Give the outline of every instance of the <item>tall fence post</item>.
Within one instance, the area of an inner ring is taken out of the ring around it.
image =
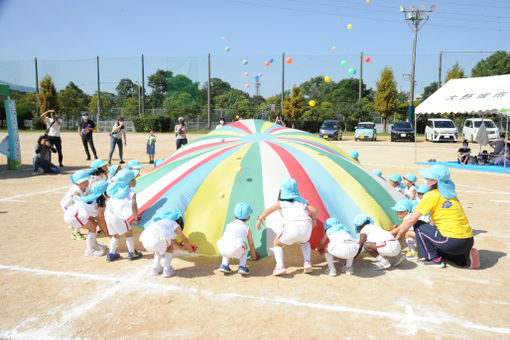
[[[210,86],[211,78],[211,56],[209,52],[208,55],[208,73],[207,100],[208,121],[208,129],[211,129],[211,84]]]
[[[101,117],[101,105],[100,86],[100,71],[99,60],[99,56],[97,56],[97,85],[98,89],[97,96],[97,119],[96,117],[97,122],[99,122]]]
[[[141,59],[142,74],[142,78],[141,101],[141,110],[143,116],[145,112],[144,106],[145,90],[144,86],[145,82],[144,71],[144,54],[142,54]],[[140,102],[140,99],[139,100]]]
[[[285,58],[285,54],[286,53],[282,52],[282,83],[281,100],[281,112],[283,116],[284,106],[284,78],[285,74],[284,73]]]
[[[39,88],[38,71],[38,63],[37,58],[36,56],[34,60],[35,64],[35,76],[36,94],[40,93],[39,92]],[[36,119],[39,115],[39,106],[37,96],[36,97]],[[35,121],[34,119],[31,130],[32,129],[34,129]]]

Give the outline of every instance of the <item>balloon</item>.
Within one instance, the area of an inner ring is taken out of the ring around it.
[[[224,36],[223,35],[222,40],[226,40],[226,37]]]
[[[248,60],[245,59],[241,62],[245,65],[249,64],[248,63]]]
[[[249,74],[250,73],[246,72],[245,71],[244,76],[248,76]]]
[[[228,52],[230,51],[230,47],[226,46],[228,47],[225,47],[225,51]]]
[[[354,75],[356,72],[357,71],[353,68],[351,68],[347,71],[352,75]]]
[[[370,62],[371,60],[371,58],[367,56],[368,57],[364,57],[366,58],[364,59],[366,63]]]
[[[316,103],[314,100],[310,100],[309,103],[310,106],[313,107],[317,104]]]
[[[345,67],[346,65],[347,67],[348,62],[346,60],[342,60],[341,62],[341,66]]]
[[[269,61],[271,63],[273,63],[274,59],[272,58],[270,58]]]
[[[260,77],[262,76],[262,73],[259,73],[257,74],[259,78]]]
[[[369,4],[370,2],[370,0],[366,0],[366,3]]]
[[[325,82],[328,83],[332,80],[331,79],[329,76],[326,76],[324,79]]]
[[[348,29],[352,29],[353,25],[352,27],[352,24],[348,24],[347,27]]]
[[[251,86],[249,84],[245,84],[245,88],[249,88]]]
[[[332,49],[335,50],[336,50],[336,46],[333,46]]]
[[[271,65],[270,64],[270,61],[266,61],[265,64],[267,66]]]
[[[259,75],[255,75],[254,78],[254,79],[258,79],[259,77]]]
[[[289,64],[291,64],[293,60],[292,61],[292,57],[291,59],[290,57],[286,59],[286,63]]]

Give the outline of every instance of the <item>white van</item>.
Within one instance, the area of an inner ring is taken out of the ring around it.
[[[470,142],[474,142],[479,129],[482,123],[482,118],[470,118],[472,119],[467,119],[464,123],[462,131],[462,135],[465,140],[469,140]],[[487,118],[483,118],[483,123],[486,128],[489,141],[499,140],[499,130],[493,121]]]
[[[458,138],[458,132],[457,128],[452,120],[448,119],[438,118],[428,119],[427,124],[425,130],[425,137],[426,141],[430,141],[434,142],[439,141],[448,141],[457,142]]]

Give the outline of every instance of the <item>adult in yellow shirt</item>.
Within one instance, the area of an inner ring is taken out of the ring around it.
[[[472,229],[456,194],[455,185],[451,179],[449,169],[442,165],[436,165],[419,171],[425,177],[426,185],[431,189],[423,197],[414,211],[398,228],[397,239],[401,239],[410,228],[414,226],[419,257],[425,259],[418,262],[424,265],[441,268],[445,266],[444,260],[448,260],[457,265],[475,269],[479,268],[479,258],[477,249],[472,247],[474,242]],[[419,221],[420,216],[429,214],[435,226]]]

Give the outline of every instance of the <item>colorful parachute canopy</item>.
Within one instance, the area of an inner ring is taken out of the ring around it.
[[[398,223],[397,215],[391,208],[402,195],[378,177],[360,167],[348,154],[333,144],[306,132],[288,128],[262,120],[241,120],[215,130],[181,148],[153,170],[138,179],[136,188],[139,213],[142,217],[139,225],[143,227],[158,213],[178,209],[184,212],[185,222],[184,232],[198,247],[200,254],[218,254],[216,243],[223,233],[225,225],[234,220],[233,207],[240,201],[247,201],[254,211],[248,223],[252,231],[257,252],[263,256],[268,255],[274,239],[282,230],[282,218],[280,213],[276,212],[269,216],[261,232],[256,229],[257,216],[277,201],[280,181],[289,177],[296,178],[300,195],[319,210],[318,223],[312,232],[311,245],[315,248],[322,235],[324,222],[330,217],[337,217],[343,225],[352,226],[353,217],[362,212],[371,215],[376,223],[387,228]]]

